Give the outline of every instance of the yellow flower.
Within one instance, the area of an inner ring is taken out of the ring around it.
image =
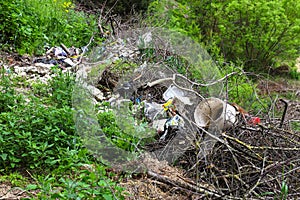
[[[70,2],[64,2],[63,5],[64,8],[70,8],[72,6],[72,2],[68,1]]]

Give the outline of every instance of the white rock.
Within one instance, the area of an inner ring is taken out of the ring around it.
[[[140,46],[144,48],[150,47],[148,46],[151,44],[152,40],[152,33],[150,32],[146,32],[148,33],[143,34],[139,41],[138,42],[138,46]]]
[[[124,51],[125,52],[121,52],[120,55],[120,57],[126,58],[129,57],[129,53]]]
[[[77,72],[76,73],[76,81],[81,80],[86,80],[88,78],[88,74],[91,70],[91,67],[88,67],[84,65],[80,65],[78,68]]]
[[[73,67],[76,65],[70,58],[66,58],[65,60],[64,58],[64,62]]]
[[[52,64],[39,63],[35,63],[35,67],[31,66],[33,67],[29,67],[27,71],[30,72],[37,73],[43,75],[50,73],[52,67],[56,66]]]
[[[20,73],[17,74],[22,77],[26,77],[27,75],[25,71],[24,71]]]
[[[104,96],[102,92],[97,88],[95,86],[89,85],[85,88],[96,98],[96,100],[100,101],[104,100]]]

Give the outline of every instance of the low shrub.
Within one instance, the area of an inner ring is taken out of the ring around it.
[[[58,76],[52,80],[50,84],[43,87],[49,87],[48,100],[41,98],[37,98],[34,94],[27,96],[18,93],[8,80],[11,79],[7,76],[2,76],[1,81],[2,90],[0,99],[2,102],[2,107],[0,115],[0,160],[1,171],[7,171],[19,168],[28,167],[32,169],[40,170],[46,167],[50,169],[59,161],[58,156],[61,150],[68,148],[73,149],[80,144],[80,139],[75,135],[74,124],[72,117],[72,109],[69,101],[72,90],[66,90],[66,86],[70,88],[68,75],[58,74]],[[50,99],[52,103],[49,103]],[[27,101],[24,100],[26,97]]]
[[[30,54],[38,54],[44,52],[44,46],[48,45],[53,46],[63,43],[67,46],[72,46],[81,47],[87,44],[92,35],[98,33],[96,16],[90,15],[89,16],[82,12],[74,12],[74,5],[71,1],[57,0],[48,0],[44,1],[34,0],[14,0],[10,1],[0,1],[0,46],[4,49],[8,49],[11,47],[21,54],[27,53]],[[100,40],[100,38],[96,36],[95,40]]]
[[[81,137],[76,134],[73,118],[73,111],[71,103],[71,96],[73,91],[74,77],[69,74],[65,74],[57,71],[54,78],[46,84],[38,83],[31,85],[32,91],[25,94],[19,94],[24,88],[16,84],[15,78],[6,74],[2,74],[0,81],[0,99],[1,103],[0,118],[0,175],[0,181],[21,188],[34,198],[41,199],[88,199],[92,198],[99,199],[124,199],[122,193],[123,189],[117,185],[118,184],[110,179],[115,175],[106,172],[107,167],[97,161],[94,157],[82,144]],[[30,175],[30,178],[24,176],[24,170]],[[24,86],[29,86],[26,84],[20,84]],[[30,191],[34,191],[32,195]]]

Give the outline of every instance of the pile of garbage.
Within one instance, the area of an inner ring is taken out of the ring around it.
[[[201,181],[213,186],[214,190],[206,189],[212,198],[222,196],[227,198],[240,197],[252,198],[262,195],[271,198],[281,193],[281,187],[288,182],[291,198],[295,197],[299,188],[298,179],[300,162],[297,155],[300,151],[300,134],[292,131],[287,120],[281,119],[270,119],[260,116],[253,116],[238,105],[216,97],[203,96],[193,89],[191,81],[179,75],[167,67],[155,66],[143,66],[143,69],[138,69],[131,73],[130,77],[119,81],[119,85],[115,89],[116,99],[109,99],[116,109],[124,102],[131,102],[134,106],[134,116],[147,119],[149,125],[156,130],[158,140],[145,146],[146,151],[150,153],[153,158],[170,163],[176,163],[184,168],[189,177],[195,178],[193,187],[197,189],[197,180],[201,179]],[[171,177],[162,176],[162,179],[170,182]],[[199,191],[203,189],[198,187]]]
[[[115,95],[117,99],[113,98],[109,100],[117,109],[124,102],[131,102],[134,106],[135,116],[141,119],[146,119],[149,125],[155,130],[157,142],[155,146],[162,148],[171,141],[173,147],[178,149],[178,153],[170,152],[170,154],[163,154],[157,153],[156,157],[158,156],[160,160],[167,160],[171,163],[178,158],[178,155],[184,153],[179,146],[185,149],[190,148],[195,148],[195,142],[201,137],[202,142],[197,148],[201,149],[202,159],[211,153],[216,142],[223,132],[236,126],[242,124],[255,127],[260,123],[260,118],[249,114],[237,105],[226,101],[216,97],[203,97],[192,89],[192,82],[186,78],[178,74],[166,66],[159,66],[145,65],[131,73],[128,81],[120,80],[120,84],[115,89]],[[155,153],[159,149],[153,148],[153,143],[149,150]],[[118,111],[115,113],[122,113]]]
[[[53,47],[45,47],[45,53],[43,56],[35,57],[30,56],[25,54],[25,55],[12,54],[10,55],[2,55],[5,62],[1,63],[1,64],[8,74],[12,74],[13,76],[17,76],[24,77],[29,82],[33,82],[40,81],[46,84],[55,74],[52,68],[57,68],[61,69],[63,73],[66,72],[76,72],[76,66],[80,64],[83,58],[84,53],[87,51],[87,47],[79,48],[73,47],[67,48],[63,43],[59,46]]]
[[[69,48],[68,48],[63,44],[62,44],[58,47],[45,47],[46,53],[43,57],[35,59],[33,62],[35,63],[39,63],[48,64],[54,66],[56,65],[63,69],[67,67],[73,67],[79,64],[80,59],[87,50],[87,48],[83,47],[80,49],[73,46]]]
[[[171,175],[162,170],[154,174],[148,170],[147,176],[156,180],[153,184],[157,184],[157,180],[167,183],[169,187],[178,186],[188,192],[207,195],[213,199],[219,198],[230,199],[249,198],[272,199],[279,196],[284,188],[289,185],[289,198],[294,198],[298,194],[299,186],[298,182],[300,161],[297,155],[300,151],[300,139],[299,132],[292,132],[288,120],[271,118],[267,116],[253,116],[235,103],[226,101],[224,97],[215,95],[204,95],[194,87],[195,83],[159,62],[154,64],[141,64],[140,67],[129,72],[127,76],[119,76],[116,84],[106,84],[113,85],[113,93],[105,98],[110,103],[118,118],[125,118],[120,122],[129,121],[127,117],[134,117],[138,120],[146,120],[149,126],[155,130],[155,141],[143,146],[136,146],[137,152],[148,152],[150,157],[158,162],[165,162],[171,165],[178,165],[191,180],[185,181],[186,176],[180,180],[173,180]],[[113,62],[109,62],[101,74],[101,83],[111,82],[106,75],[111,74],[110,67],[114,65],[115,59],[120,59],[119,55],[115,55],[109,51],[105,53],[99,53],[97,60],[103,61],[103,57],[108,57]],[[122,116],[124,112],[123,107],[128,108],[128,115]],[[206,188],[200,185],[199,181],[211,186]],[[215,81],[216,86],[226,81]],[[133,163],[134,167],[140,166],[140,163]],[[107,46],[98,50],[106,51]],[[133,50],[129,55],[137,55]],[[103,88],[97,87],[104,93]],[[130,59],[134,57],[124,56]]]

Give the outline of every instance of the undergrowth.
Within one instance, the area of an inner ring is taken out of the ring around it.
[[[93,15],[88,15],[83,12],[79,12],[74,10],[75,7],[72,1],[56,0],[14,0],[10,1],[0,1],[0,47],[5,50],[11,50],[16,51],[21,54],[41,54],[44,50],[44,46],[52,46],[59,45],[62,43],[69,47],[73,46],[78,47],[82,47],[88,43],[91,37],[95,34],[94,40],[98,42],[102,40],[96,33],[98,33],[97,22],[97,16]]]
[[[114,198],[123,199],[121,193],[123,189],[110,179],[113,175],[106,172],[106,167],[94,158],[82,144],[81,139],[76,133],[73,118],[73,111],[71,103],[72,87],[74,83],[74,75],[56,72],[56,76],[47,84],[39,83],[33,84],[31,92],[24,94],[16,91],[23,90],[14,80],[15,78],[6,74],[2,69],[0,81],[0,99],[1,103],[0,118],[0,182],[11,185],[14,187],[21,187],[31,195],[30,191],[36,190],[37,195],[32,195],[32,199],[116,199]]]

